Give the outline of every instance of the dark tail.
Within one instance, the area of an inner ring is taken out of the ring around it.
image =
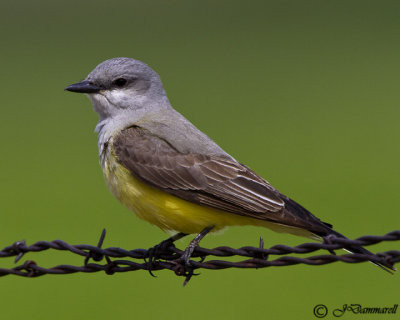
[[[280,194],[281,199],[285,202],[285,208],[288,213],[302,220],[306,229],[329,242],[329,236],[335,236],[339,238],[348,239],[348,238],[332,229],[332,225],[328,223],[323,222],[299,204],[293,200],[287,197],[282,194]],[[352,253],[358,254],[369,255],[373,258],[369,261],[375,265],[392,274],[394,273],[391,271],[397,271],[395,267],[391,264],[387,262],[375,262],[376,255],[375,255],[366,249],[360,246],[350,245],[343,248]]]
[[[376,257],[373,253],[363,247],[354,245],[349,245],[351,246],[345,246],[344,249],[352,253],[358,254],[369,255]],[[370,260],[371,263],[379,267],[387,272],[391,274],[393,274],[392,270],[393,271],[397,271],[397,269],[391,264],[387,262],[376,262],[372,260]],[[323,237],[325,239],[331,235],[332,235],[339,238],[348,239],[348,238],[332,229],[328,228],[330,229],[330,233],[328,232],[327,236]]]

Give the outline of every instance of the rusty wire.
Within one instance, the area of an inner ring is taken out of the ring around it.
[[[61,240],[48,241],[40,241],[28,246],[25,241],[19,241],[0,250],[0,258],[15,257],[16,264],[27,252],[38,252],[52,249],[66,251],[84,257],[84,262],[82,266],[60,265],[49,268],[41,267],[30,259],[11,269],[0,268],[0,276],[13,275],[28,277],[37,277],[49,274],[68,274],[80,272],[89,273],[103,271],[110,275],[119,272],[125,272],[139,270],[147,270],[151,272],[165,269],[174,271],[176,275],[186,276],[185,285],[198,268],[217,270],[229,268],[259,268],[295,265],[299,264],[316,265],[323,265],[339,261],[347,263],[359,263],[367,261],[378,263],[394,265],[400,261],[400,251],[392,250],[372,255],[364,254],[345,254],[341,255],[329,254],[310,256],[303,258],[297,257],[289,254],[306,254],[321,250],[327,250],[331,253],[348,245],[367,246],[386,241],[400,241],[400,230],[393,231],[383,236],[364,236],[354,240],[332,237],[323,243],[306,243],[293,247],[278,244],[265,250],[262,238],[258,247],[242,247],[238,249],[227,247],[219,247],[212,249],[197,247],[192,255],[189,266],[184,263],[181,258],[183,251],[177,248],[172,243],[159,247],[152,261],[148,261],[150,250],[140,249],[129,250],[113,247],[105,249],[101,248],[105,235],[104,229],[97,246],[87,245],[71,245]],[[205,260],[209,256],[222,257],[244,257],[248,259],[238,261],[214,260]],[[268,259],[273,255],[282,257],[272,260]],[[98,262],[105,260],[103,264],[90,262],[90,260]],[[129,258],[132,260],[121,260],[121,258]],[[193,258],[200,258],[199,262]]]

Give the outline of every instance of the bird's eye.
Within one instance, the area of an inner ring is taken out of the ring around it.
[[[127,81],[125,78],[117,78],[117,79],[113,81],[113,85],[114,84],[118,87],[122,87],[126,85]]]

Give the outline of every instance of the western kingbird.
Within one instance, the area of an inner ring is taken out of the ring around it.
[[[265,180],[250,169],[237,161],[172,107],[167,97],[158,74],[143,62],[128,58],[115,58],[100,63],[87,77],[84,81],[70,85],[65,90],[87,94],[100,118],[96,127],[100,160],[105,179],[112,193],[139,217],[157,226],[163,230],[179,232],[172,240],[177,239],[187,234],[197,234],[198,242],[209,230],[216,231],[232,225],[249,225],[264,226],[278,232],[284,232],[320,240],[330,235],[346,238],[332,229],[332,225],[321,221],[300,205],[279,192]],[[372,254],[361,246],[347,246],[348,250],[354,253]],[[395,270],[390,264],[378,265]],[[190,256],[194,246],[185,251]]]

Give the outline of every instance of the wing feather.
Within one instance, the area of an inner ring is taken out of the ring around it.
[[[119,162],[125,167],[137,178],[155,187],[180,198],[194,203],[237,214],[254,218],[307,229],[317,234],[323,234],[326,230],[327,226],[305,209],[273,188],[270,184],[251,170],[228,156],[187,153],[181,153],[166,141],[152,134],[148,130],[134,126],[124,130],[114,137],[112,144],[113,151]]]
[[[121,164],[128,168],[134,176],[183,199],[238,214],[247,215],[251,212],[260,216],[279,211],[284,207],[284,202],[278,197],[279,193],[262,178],[254,174],[251,170],[232,159],[219,156],[195,154],[181,154],[165,141],[138,127],[132,127],[124,130],[114,138],[113,145],[114,152]],[[201,192],[201,196],[193,196],[194,192]]]

